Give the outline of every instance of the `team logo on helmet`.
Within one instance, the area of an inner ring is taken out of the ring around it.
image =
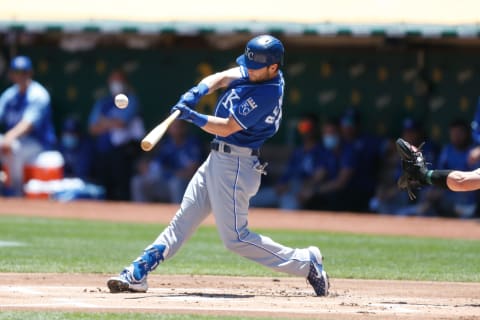
[[[250,48],[247,47],[245,51],[245,53],[246,57],[250,60],[254,60],[254,54],[255,56],[254,52],[252,52]]]

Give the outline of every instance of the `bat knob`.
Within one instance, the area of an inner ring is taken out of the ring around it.
[[[150,151],[153,147],[153,146],[150,142],[146,141],[141,141],[141,146],[142,150],[146,151]]]

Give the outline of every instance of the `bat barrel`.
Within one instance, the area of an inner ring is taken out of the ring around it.
[[[168,116],[165,120],[150,131],[144,138],[141,142],[141,146],[142,150],[146,151],[150,151],[155,146],[165,133],[171,124],[180,114],[180,110],[176,110]]]

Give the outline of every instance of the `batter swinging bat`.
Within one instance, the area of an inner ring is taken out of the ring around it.
[[[180,115],[181,111],[180,110],[176,110],[171,114],[162,122],[150,131],[144,138],[141,142],[141,148],[145,151],[149,151],[155,146],[165,133],[173,121]]]

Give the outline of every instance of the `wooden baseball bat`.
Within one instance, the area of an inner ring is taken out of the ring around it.
[[[181,111],[180,110],[176,110],[171,114],[162,122],[155,127],[145,136],[141,142],[141,146],[142,150],[146,151],[150,151],[155,146],[165,133],[173,121],[180,115]]]

